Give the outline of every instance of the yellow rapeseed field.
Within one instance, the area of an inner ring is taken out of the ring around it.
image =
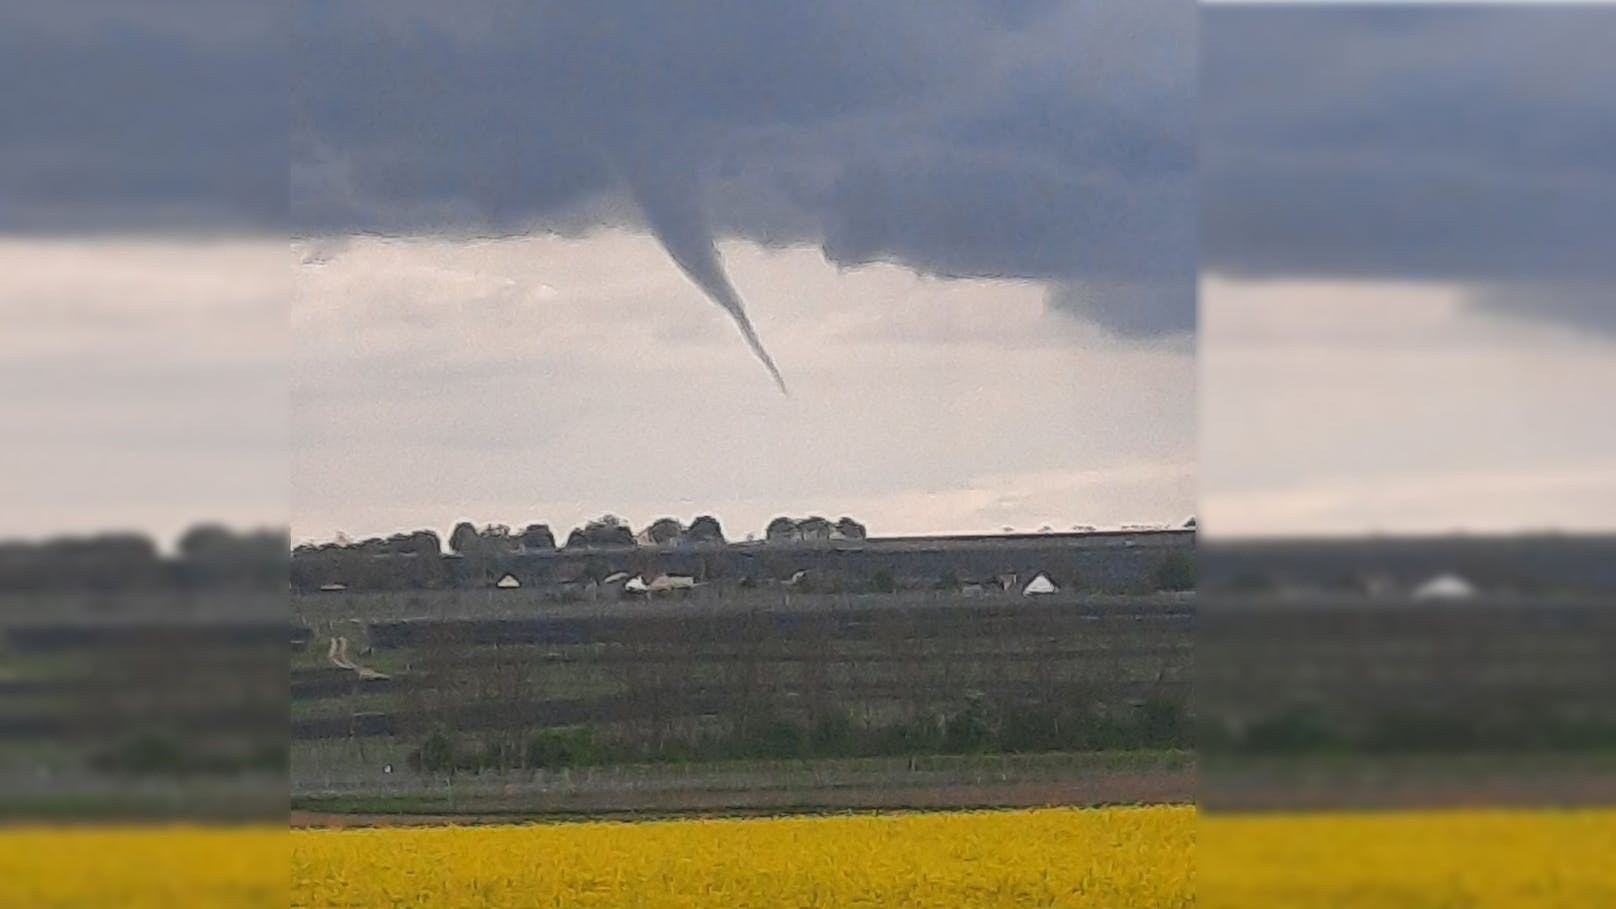
[[[289,843],[285,827],[81,827],[15,826],[0,828],[0,906],[33,909],[103,909],[108,906],[135,909],[275,909],[288,905],[287,861]]]
[[[331,907],[687,907],[810,906],[921,907],[1061,906],[1340,909],[1514,909],[1604,909],[1616,905],[1616,811],[1464,811],[1199,817],[1189,807],[797,818],[338,830],[194,827],[0,827],[0,906],[36,909]]]
[[[292,834],[292,907],[455,907],[700,907],[706,909],[761,907],[1013,907],[1054,906],[1167,909],[1192,906],[1194,808],[1155,807],[1096,810],[1057,809],[1029,811],[533,825],[527,826],[298,831]]]
[[[1204,815],[1200,820],[1197,855],[1197,887],[1200,909],[1252,909],[1256,907],[1328,907],[1334,909],[1605,909],[1616,906],[1616,809],[1568,811],[1455,810],[1451,811],[1251,816]]]

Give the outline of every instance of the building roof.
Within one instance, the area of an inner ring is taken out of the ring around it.
[[[1023,595],[1030,595],[1049,594],[1057,592],[1059,588],[1050,580],[1046,574],[1040,573],[1023,588]]]
[[[696,585],[693,577],[663,574],[657,577],[647,585],[647,590],[652,592],[691,589]]]
[[[1456,574],[1444,574],[1433,578],[1416,587],[1413,594],[1416,599],[1459,599],[1473,597],[1477,591],[1471,583]]]

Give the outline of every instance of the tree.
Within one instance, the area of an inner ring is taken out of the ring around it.
[[[680,521],[672,517],[663,517],[652,522],[647,529],[647,534],[651,543],[661,545],[678,542],[684,533],[684,527]]]
[[[199,524],[188,529],[178,541],[178,550],[185,559],[194,559],[215,556],[234,547],[235,536],[229,529],[217,524]]]
[[[767,526],[765,534],[767,541],[772,542],[790,541],[798,538],[798,530],[797,523],[789,517],[781,516],[771,521]]]
[[[943,745],[948,751],[962,753],[980,753],[991,750],[996,734],[991,710],[983,693],[974,691],[966,693],[964,709],[946,719]]]
[[[488,524],[479,534],[481,546],[486,553],[493,554],[520,551],[521,545],[519,539],[513,536],[508,525],[498,524]]]
[[[803,540],[828,540],[831,536],[832,525],[828,520],[820,516],[815,515],[804,519],[797,523],[798,532]]]
[[[590,521],[581,528],[575,530],[568,537],[567,548],[610,546],[615,547],[631,547],[637,544],[632,530],[621,518],[608,514]]]
[[[1162,559],[1155,569],[1153,576],[1154,585],[1158,590],[1177,591],[1192,590],[1196,585],[1196,567],[1192,558],[1184,553],[1172,553]]]
[[[440,556],[442,552],[441,542],[436,532],[429,529],[424,529],[408,534],[407,551],[421,558],[431,558]]]
[[[453,773],[456,768],[456,757],[453,743],[447,735],[440,731],[434,731],[413,754],[411,762],[421,771],[432,773]]]
[[[554,535],[549,526],[542,523],[534,523],[527,526],[520,534],[520,541],[523,548],[530,551],[542,551],[553,550],[557,547]]]
[[[724,543],[725,539],[721,526],[716,518],[710,515],[703,515],[695,518],[685,532],[685,538],[691,542],[708,543]]]
[[[842,516],[835,524],[836,532],[845,539],[862,540],[867,538],[867,529],[864,525],[848,516]]]
[[[468,555],[480,549],[481,539],[475,526],[466,520],[457,524],[451,534],[449,545],[454,552],[463,555]]]
[[[871,588],[874,592],[883,593],[892,593],[896,591],[896,582],[892,571],[886,567],[882,567],[873,574],[871,581]]]

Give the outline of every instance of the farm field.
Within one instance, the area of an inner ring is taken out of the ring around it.
[[[293,834],[292,906],[428,906],[496,907],[558,904],[588,906],[1195,906],[1228,909],[1251,907],[1599,907],[1616,905],[1616,877],[1604,859],[1616,851],[1616,811],[1457,811],[1196,816],[1194,808],[1152,807],[603,824],[299,831]]]
[[[585,907],[830,907],[1093,906],[1166,908],[1190,906],[1195,816],[1191,807],[1052,809],[1033,811],[839,816],[473,827],[293,831],[291,906],[502,907],[563,905]]]
[[[1607,858],[1616,852],[1616,810],[1482,810],[1284,814],[1200,814],[1189,806],[667,821],[288,831],[281,827],[13,827],[0,830],[0,905],[60,909],[67,907],[379,907],[636,906],[888,906],[1327,907],[1471,908],[1616,906],[1616,877]]]
[[[128,909],[277,909],[288,904],[286,868],[289,849],[285,828],[266,824],[255,826],[0,826],[0,906],[36,909],[85,909],[116,906]]]
[[[1565,909],[1616,906],[1616,872],[1608,858],[1616,853],[1616,808],[1593,810],[1467,810],[1414,812],[1245,815],[1203,814],[1199,820],[1196,867],[1197,905],[1205,909],[1245,909],[1258,906],[1325,907],[1332,909],[1436,909],[1440,907]]]

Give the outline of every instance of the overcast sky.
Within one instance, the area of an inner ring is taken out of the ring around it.
[[[1202,527],[1213,535],[1616,528],[1616,421],[1610,420],[1609,389],[1616,386],[1616,256],[1616,121],[1609,116],[1608,86],[1616,83],[1616,8],[1319,7],[1308,9],[1218,6],[1202,14],[1203,265],[1200,436]]]
[[[223,240],[127,235],[123,236],[0,237],[0,438],[0,538],[134,529],[171,542],[188,524],[218,519],[243,527],[284,525],[287,513],[287,303],[290,286],[285,240],[244,238]]]
[[[1194,509],[1198,410],[1207,526],[1231,533],[1611,525],[1612,443],[1597,388],[1612,387],[1616,123],[1607,114],[1616,8],[1210,8],[1202,14],[1199,77],[1192,3],[954,0],[915,4],[705,2],[612,4],[367,2],[127,4],[88,2],[8,7],[0,32],[0,110],[30,126],[0,134],[0,282],[8,352],[4,533],[137,525],[166,534],[190,518],[284,519],[289,477],[295,532],[313,538],[475,520],[567,524],[609,509],[636,520],[714,510],[739,534],[780,511],[853,512],[882,532],[1180,520]],[[742,335],[751,328],[792,391],[782,397]],[[1205,289],[1197,408],[1195,274],[1199,242]]]
[[[241,0],[74,1],[3,5],[0,14],[0,169],[0,470],[0,538],[133,529],[169,542],[193,521],[222,520],[238,526],[283,525],[287,517],[287,320],[291,273],[287,266],[289,16],[284,5]]]
[[[611,509],[641,526],[657,516],[715,512],[735,537],[758,531],[778,513],[854,514],[880,533],[937,532],[1182,520],[1194,502],[1193,359],[1184,343],[1121,342],[1045,307],[1043,288],[1027,282],[927,278],[892,264],[838,270],[812,248],[769,249],[741,240],[724,243],[725,259],[793,388],[782,397],[753,362],[728,320],[673,268],[654,240],[633,231],[606,231],[578,240],[538,237],[471,243],[435,239],[355,241],[338,259],[301,272],[294,321],[294,532],[314,539],[419,526],[449,527],[459,517],[519,524],[540,519],[564,528]]]
[[[689,7],[658,2],[582,5],[387,3],[308,4],[298,22],[292,216],[301,236],[293,335],[293,536],[316,538],[450,524],[457,519],[569,526],[609,510],[635,522],[713,511],[737,538],[782,513],[854,514],[879,534],[1181,521],[1194,510],[1194,14],[1190,3],[985,2],[760,4],[730,0]],[[752,326],[791,391],[783,397],[741,337]]]

